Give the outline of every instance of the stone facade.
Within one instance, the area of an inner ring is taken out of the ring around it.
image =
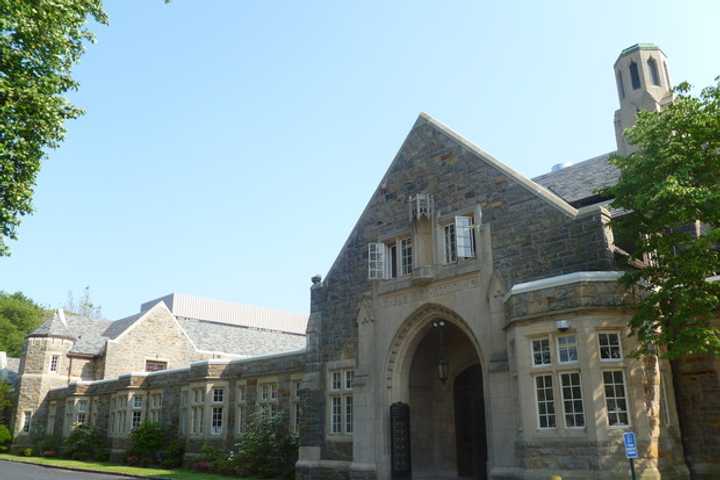
[[[325,277],[314,276],[304,348],[291,350],[292,337],[274,336],[268,343],[285,351],[271,356],[247,343],[262,343],[264,332],[206,325],[149,301],[138,315],[112,324],[95,339],[73,337],[69,324],[60,317],[29,337],[21,375],[16,431],[23,431],[22,411],[29,410],[35,423],[67,434],[78,420],[87,421],[109,433],[115,458],[123,456],[133,424],[147,418],[177,429],[186,446],[188,462],[197,456],[203,443],[228,448],[240,433],[243,415],[257,408],[286,409],[301,441],[296,475],[300,480],[443,479],[545,479],[556,473],[566,479],[610,480],[627,476],[622,440],[624,432],[636,432],[640,457],[635,464],[643,480],[717,477],[720,454],[718,360],[687,358],[672,365],[660,358],[634,358],[635,341],[626,329],[638,297],[618,282],[628,265],[616,243],[611,221],[625,212],[612,211],[597,190],[618,180],[619,173],[605,155],[528,180],[429,115],[421,113]],[[632,63],[642,68],[629,91],[620,91],[621,107],[617,114],[619,151],[626,151],[622,129],[635,121],[631,98],[645,98],[648,110],[657,110],[668,101],[665,57],[658,48],[645,45],[625,49],[614,66],[617,78],[625,78]],[[143,372],[152,362],[162,362],[169,371]],[[211,425],[211,411],[222,408],[222,425]],[[663,69],[662,78],[653,78],[651,58]],[[46,371],[54,355],[62,356],[54,373]],[[391,418],[391,407],[405,416]],[[258,392],[276,392],[259,399]],[[625,79],[617,87],[630,88]]]

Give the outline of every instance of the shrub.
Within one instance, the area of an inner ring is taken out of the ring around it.
[[[63,446],[62,453],[64,457],[80,460],[85,460],[98,459],[107,449],[105,442],[105,436],[100,431],[93,427],[88,425],[77,425],[65,440]]]
[[[136,464],[143,465],[159,464],[159,454],[169,439],[166,430],[156,423],[146,421],[132,431],[130,435],[130,447],[128,450],[128,463],[131,457],[137,457]]]
[[[182,466],[184,455],[184,446],[182,442],[176,438],[173,438],[161,453],[160,465],[165,468],[176,468]]]
[[[0,423],[0,452],[8,451],[8,445],[12,439],[12,435],[10,431],[6,425]]]
[[[21,450],[21,455],[27,457],[31,457],[33,453],[33,452],[32,448],[25,448]]]
[[[46,435],[33,442],[33,447],[37,455],[48,457],[52,457],[57,456],[62,446],[62,438],[58,435]]]
[[[165,428],[156,423],[150,422],[144,422],[130,434],[130,446],[128,450],[127,462],[130,464],[146,466],[149,465],[159,465],[168,468],[178,467],[182,464],[184,452],[184,446],[177,438],[177,434],[173,430]]]
[[[236,450],[231,457],[232,464],[236,467],[236,473],[242,475],[256,476],[262,478],[294,478],[294,466],[297,460],[298,450],[298,442],[296,437],[289,432],[288,427],[289,423],[287,414],[281,413],[270,417],[259,414],[253,415],[248,423],[247,428],[236,445]]]

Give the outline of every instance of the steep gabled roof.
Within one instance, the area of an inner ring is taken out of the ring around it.
[[[609,163],[609,158],[615,152],[611,152],[581,162],[570,166],[535,177],[533,181],[543,186],[556,194],[572,205],[577,206],[588,205],[602,200],[597,193],[600,189],[611,186],[617,183],[620,177],[620,171],[613,165]]]
[[[200,350],[223,352],[241,356],[253,356],[287,352],[304,349],[306,341],[304,335],[264,330],[244,326],[178,317],[178,322],[196,347]]]

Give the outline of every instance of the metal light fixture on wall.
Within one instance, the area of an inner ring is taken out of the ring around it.
[[[449,363],[447,359],[446,330],[446,323],[442,320],[435,320],[432,324],[433,328],[437,330],[439,337],[439,348],[437,364],[437,373],[440,380],[444,385],[447,381],[449,376]]]

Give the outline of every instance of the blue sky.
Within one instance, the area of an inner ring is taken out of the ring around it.
[[[82,87],[72,97],[88,114],[68,124],[67,141],[44,162],[37,186],[34,215],[24,220],[10,258],[0,258],[0,290],[24,292],[45,305],[62,306],[70,289],[78,296],[86,284],[109,319],[135,313],[141,302],[175,291],[302,312],[308,311],[310,276],[325,273],[420,111],[426,111],[529,177],[546,172],[554,163],[579,161],[614,149],[612,114],[617,107],[612,65],[621,49],[637,42],[655,42],[666,52],[673,82],[687,80],[698,86],[708,85],[720,71],[719,1],[620,1],[590,2],[375,1],[190,1],[106,0],[111,26],[97,28],[98,38],[75,70]]]

